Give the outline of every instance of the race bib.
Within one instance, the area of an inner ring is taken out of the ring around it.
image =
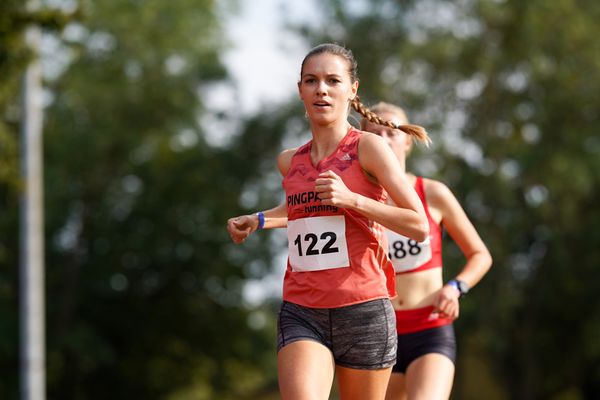
[[[345,231],[345,221],[344,216],[325,216],[305,218],[289,221],[287,229],[288,235],[289,259],[292,270],[298,272],[315,271],[350,267]]]
[[[431,244],[429,236],[428,238],[422,242],[417,242],[416,240],[410,239],[393,231],[387,230],[386,232],[389,245],[389,251],[388,255],[397,273],[409,271],[417,268],[427,262],[432,258]]]

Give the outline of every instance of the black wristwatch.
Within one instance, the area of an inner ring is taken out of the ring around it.
[[[459,298],[464,296],[465,295],[469,292],[469,287],[467,283],[463,281],[455,279],[451,279],[453,280],[448,281],[447,285],[449,285],[453,287],[458,290],[460,294]]]

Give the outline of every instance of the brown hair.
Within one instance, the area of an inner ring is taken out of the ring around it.
[[[389,127],[393,129],[398,129],[412,136],[428,145],[431,141],[425,129],[421,126],[409,124],[403,124],[397,125],[389,121],[383,120],[374,112],[362,104],[357,94],[351,101],[351,107],[369,121],[381,125]],[[325,43],[317,46],[310,50],[302,61],[300,75],[301,78],[306,61],[313,56],[320,54],[330,54],[342,57],[347,61],[349,67],[348,72],[352,83],[358,81],[357,66],[357,62],[351,50],[337,44],[331,43]]]
[[[380,102],[368,108],[378,115],[385,113],[395,115],[403,123],[409,123],[408,118],[403,108],[390,103]],[[366,125],[369,121],[364,117],[360,122],[360,126],[362,130],[365,130]]]
[[[351,106],[365,118],[361,122],[361,128],[364,128],[364,120],[394,129],[398,129],[429,145],[431,141],[425,129],[418,125],[409,124],[406,114],[402,108],[391,104],[382,102],[378,103],[370,109],[365,107],[360,101],[357,95],[353,101],[352,99]],[[388,112],[396,115],[407,122],[403,124],[395,124],[390,121],[384,120],[376,114],[384,112]]]
[[[342,57],[348,62],[349,67],[348,72],[352,83],[358,81],[357,66],[357,62],[351,50],[337,44],[331,43],[325,43],[317,46],[310,50],[302,61],[300,74],[300,78],[302,78],[303,69],[306,62],[309,59],[313,56],[321,54],[330,54]]]

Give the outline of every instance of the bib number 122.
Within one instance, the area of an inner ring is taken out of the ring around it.
[[[303,256],[303,243],[308,245],[306,248],[306,255],[309,256],[314,255],[335,253],[339,252],[339,248],[334,246],[337,236],[334,232],[323,232],[319,237],[313,233],[306,233],[303,238],[299,233],[295,238],[294,243],[297,247],[299,256]],[[322,240],[327,240],[324,246],[320,249],[316,248],[319,239]]]

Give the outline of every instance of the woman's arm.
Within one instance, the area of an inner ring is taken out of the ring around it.
[[[257,212],[256,214],[244,215],[228,219],[227,229],[234,243],[239,244],[244,242],[247,237],[258,229],[259,223],[259,217]],[[263,229],[283,228],[287,226],[287,205],[285,201],[275,207],[263,212],[264,218],[264,224]],[[282,152],[278,157],[278,168],[282,176],[286,176],[291,162],[291,158],[297,149],[290,149]]]
[[[316,188],[323,205],[335,205],[357,211],[368,218],[381,224],[387,228],[417,241],[422,241],[426,239],[429,233],[429,227],[422,203],[411,184],[407,180],[395,155],[381,137],[368,133],[363,133],[359,143],[359,161],[365,172],[375,178],[383,187],[397,206],[382,203],[350,191],[338,175],[331,171],[323,172],[316,181]]]
[[[439,211],[441,215],[441,223],[458,246],[466,259],[466,263],[461,271],[455,278],[466,283],[471,288],[477,284],[490,269],[492,262],[492,258],[487,248],[455,196],[446,185],[438,181],[426,180],[425,189],[429,207]],[[441,290],[436,303],[436,307],[445,314],[453,318],[458,317],[458,298],[460,294],[455,287],[447,284]]]
[[[252,233],[258,230],[259,222],[258,212],[255,214],[244,215],[228,219],[227,229],[234,243],[239,244],[245,241],[246,238]],[[262,229],[282,228],[287,227],[287,207],[285,201],[279,205],[263,212],[264,216],[264,225]]]

